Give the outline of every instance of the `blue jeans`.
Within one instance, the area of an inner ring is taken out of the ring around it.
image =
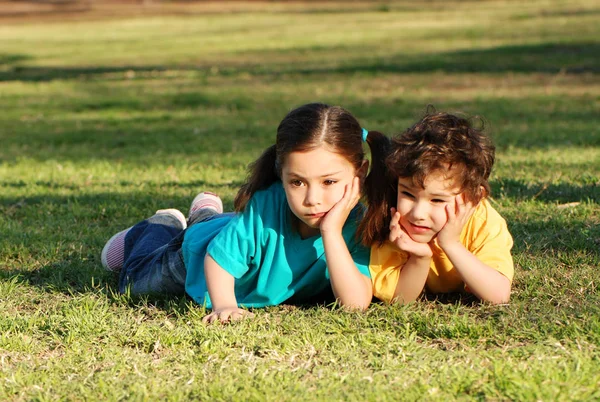
[[[119,277],[119,292],[135,295],[148,294],[160,294],[181,295],[185,294],[185,287],[186,271],[181,248],[184,239],[185,229],[179,220],[169,215],[155,215],[131,227],[125,238],[125,255],[124,264]],[[210,209],[201,209],[192,216],[188,222],[188,226],[214,218],[218,213]]]

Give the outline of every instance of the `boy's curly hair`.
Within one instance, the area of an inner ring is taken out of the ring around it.
[[[495,158],[495,148],[489,137],[483,133],[483,129],[476,128],[468,119],[444,112],[429,113],[400,136],[392,140],[392,151],[386,159],[386,165],[392,175],[399,178],[412,178],[414,184],[423,187],[426,177],[438,170],[442,169],[457,172],[455,184],[464,192],[470,200],[476,203],[491,192],[488,181]]]
[[[490,138],[483,132],[483,119],[478,119],[481,123],[481,127],[475,127],[471,119],[444,112],[437,112],[430,107],[425,116],[414,125],[392,140],[390,151],[385,160],[389,179],[385,188],[386,196],[381,198],[393,203],[392,205],[370,204],[364,219],[365,224],[361,224],[363,243],[369,245],[376,242],[383,243],[389,235],[389,225],[374,227],[370,223],[376,214],[386,214],[385,220],[388,224],[391,217],[390,207],[395,205],[397,197],[397,178],[411,178],[415,185],[423,187],[426,177],[438,170],[452,170],[456,184],[469,200],[476,203],[490,194],[489,178],[495,159],[495,147]]]

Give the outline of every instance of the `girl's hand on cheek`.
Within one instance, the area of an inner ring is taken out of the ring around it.
[[[395,208],[391,208],[392,218],[390,224],[390,232],[389,239],[399,250],[404,251],[415,257],[422,258],[429,258],[433,255],[429,244],[416,242],[405,232],[400,223],[401,215]]]
[[[437,235],[437,243],[442,249],[460,241],[460,236],[463,229],[475,209],[475,205],[471,202],[465,202],[464,194],[460,194],[455,197],[455,203],[446,205],[447,222]]]
[[[345,186],[344,194],[341,200],[336,203],[322,219],[320,225],[320,230],[322,235],[329,233],[341,233],[343,227],[350,213],[360,199],[360,181],[359,177],[354,177],[351,183]]]

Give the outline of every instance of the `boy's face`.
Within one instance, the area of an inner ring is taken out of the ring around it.
[[[420,243],[429,243],[446,224],[448,217],[445,209],[448,204],[451,208],[455,208],[455,198],[461,190],[455,183],[453,172],[446,170],[437,170],[426,177],[423,188],[414,184],[411,178],[398,178],[398,187],[397,210],[401,215],[400,224],[413,240]]]
[[[306,238],[319,234],[320,224],[324,217],[335,204],[341,200],[344,195],[346,185],[351,184],[353,179],[357,174],[356,169],[346,158],[339,154],[330,151],[322,146],[306,152],[292,152],[286,157],[282,167],[281,177],[287,200],[291,210],[300,222],[298,229],[302,238]]]

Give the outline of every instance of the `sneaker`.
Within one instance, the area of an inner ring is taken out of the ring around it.
[[[156,211],[155,215],[147,219],[152,223],[156,223],[161,224],[168,226],[177,227],[183,230],[187,228],[187,222],[185,217],[182,212],[176,209],[162,209]]]
[[[191,217],[193,213],[201,209],[209,208],[215,211],[220,214],[223,213],[223,206],[222,201],[219,196],[214,193],[210,192],[200,192],[194,199],[191,204],[189,213],[188,217]]]
[[[101,262],[103,267],[108,271],[117,272],[122,269],[124,261],[124,240],[131,227],[112,236],[105,245],[101,254]]]

